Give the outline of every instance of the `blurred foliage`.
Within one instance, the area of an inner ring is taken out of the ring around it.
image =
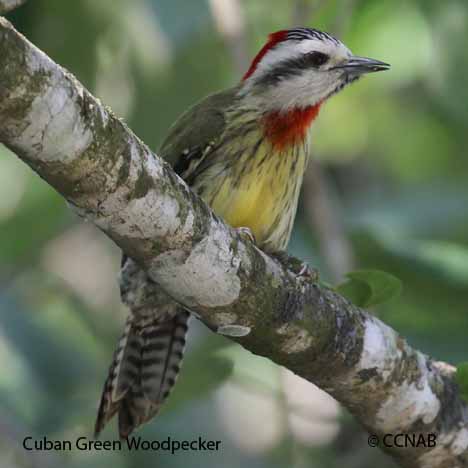
[[[290,403],[291,394],[278,367],[243,350],[195,325],[182,375],[169,402],[156,421],[141,431],[144,438],[205,438],[223,441],[220,453],[183,453],[119,452],[25,453],[20,444],[26,435],[64,439],[91,433],[99,392],[125,317],[114,281],[120,254],[101,234],[85,226],[70,213],[62,199],[12,155],[0,147],[0,361],[4,369],[0,378],[0,465],[20,467],[50,467],[231,466],[274,467],[293,466],[348,467],[395,466],[377,450],[369,448],[349,416],[334,417],[320,413],[322,405],[297,411]],[[422,0],[257,0],[240,2],[251,57],[270,32],[298,22],[338,33],[354,52],[391,62],[391,72],[366,78],[328,102],[314,129],[314,156],[322,162],[357,259],[357,268],[386,270],[403,281],[404,294],[375,310],[378,315],[424,351],[454,363],[467,360],[466,335],[468,328],[468,159],[465,152],[468,145],[468,54],[468,3],[463,0],[434,1]],[[27,37],[73,73],[131,126],[155,150],[172,121],[188,106],[210,92],[235,84],[239,78],[227,40],[213,20],[209,0],[75,0],[32,0],[9,17]],[[317,265],[327,281],[326,259],[320,258],[318,242],[301,206],[289,251]],[[304,423],[316,429],[304,439]],[[105,433],[112,439],[115,427]]]
[[[468,362],[462,362],[464,363],[460,363],[457,367],[456,374],[456,380],[458,385],[459,385],[462,397],[467,401],[468,401]]]

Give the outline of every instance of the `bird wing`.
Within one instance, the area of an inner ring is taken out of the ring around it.
[[[172,165],[176,173],[185,179],[190,186],[191,180],[196,174],[196,169],[210,152],[210,148],[214,146],[221,135],[226,125],[226,110],[232,105],[238,91],[238,86],[224,91],[210,95],[199,102],[182,114],[169,130],[169,132],[160,149],[159,154]]]

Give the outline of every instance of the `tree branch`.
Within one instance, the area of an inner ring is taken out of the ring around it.
[[[143,267],[168,294],[197,314],[211,327],[238,325],[251,329],[251,334],[234,339],[252,352],[269,358],[319,386],[347,407],[370,432],[381,436],[385,433],[437,433],[437,446],[432,448],[387,448],[388,452],[404,466],[425,467],[468,466],[468,407],[461,399],[452,378],[454,369],[448,365],[435,362],[411,347],[389,327],[329,289],[301,278],[241,238],[213,214],[164,161],[155,155],[118,119],[71,76],[14,30],[9,22],[0,17],[0,140],[65,197],[79,215],[91,221]]]

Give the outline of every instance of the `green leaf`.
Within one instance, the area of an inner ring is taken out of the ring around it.
[[[336,291],[343,295],[355,304],[361,307],[368,307],[373,306],[387,302],[400,294],[402,289],[402,284],[400,280],[394,276],[386,272],[378,270],[360,270],[349,272],[346,276],[349,280],[335,287]]]
[[[364,307],[367,302],[372,295],[372,291],[370,287],[366,282],[355,280],[349,280],[335,287],[336,291],[341,294],[357,306]]]
[[[461,397],[468,402],[468,362],[464,362],[457,365],[457,370],[455,376],[455,380],[459,387],[461,393]]]

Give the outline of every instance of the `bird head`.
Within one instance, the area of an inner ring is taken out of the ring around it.
[[[312,106],[318,106],[328,98],[365,74],[390,69],[389,64],[373,59],[356,56],[339,40],[327,33],[307,28],[296,28],[271,33],[267,42],[254,59],[242,82],[241,94],[252,96],[261,101],[262,108],[278,112],[308,108]]]

